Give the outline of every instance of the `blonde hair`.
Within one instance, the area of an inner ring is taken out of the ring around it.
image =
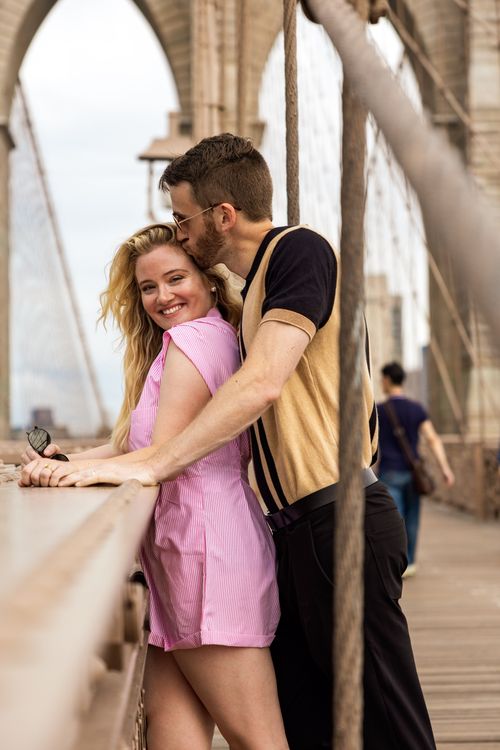
[[[135,274],[137,258],[162,245],[171,245],[183,252],[182,246],[176,239],[175,224],[151,224],[137,231],[119,247],[110,265],[108,286],[100,296],[101,312],[99,319],[105,324],[110,316],[114,319],[121,333],[121,343],[126,345],[123,359],[124,381],[124,399],[111,438],[113,445],[122,451],[127,452],[131,412],[136,408],[149,368],[161,349],[164,330],[157,325],[144,310],[140,291]],[[231,285],[228,272],[223,272],[221,268],[214,267],[200,272],[207,280],[210,290],[214,294],[217,307],[225,320],[237,328],[241,315],[241,300],[235,288]]]

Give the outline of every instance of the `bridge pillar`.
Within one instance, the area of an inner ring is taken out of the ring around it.
[[[417,44],[465,110],[467,91],[467,63],[465,51],[467,44],[467,31],[463,12],[448,0],[391,0],[391,4]],[[459,421],[463,423],[466,419],[465,405],[467,397],[470,362],[440,291],[433,279],[429,274],[429,308],[431,323],[431,332],[446,364],[454,392],[460,405],[462,414]],[[467,138],[464,126],[422,66],[418,57],[409,50],[409,55],[414,67],[424,106],[430,116],[434,126],[444,130],[450,143],[456,147],[466,162]],[[450,404],[437,366],[430,355],[428,369],[429,404],[431,416],[438,430],[444,433],[458,433],[459,425]],[[464,321],[469,321],[469,298],[464,293],[452,259],[428,232],[427,240],[440,271]]]
[[[0,122],[0,438],[8,438],[10,434],[10,371],[9,310],[9,151],[14,146],[7,124]]]
[[[494,0],[469,0],[469,68],[468,72],[469,110],[473,126],[473,133],[469,139],[468,160],[470,168],[481,190],[487,196],[500,229],[500,59],[498,46],[500,42],[500,31],[498,27],[497,4]],[[472,434],[498,438],[500,429],[500,342],[493,340],[490,331],[481,315],[474,314],[472,333],[478,364],[471,372],[469,393],[466,406],[469,430]]]
[[[457,149],[483,191],[491,200],[493,208],[500,215],[500,171],[497,166],[500,161],[500,59],[498,51],[499,37],[495,35],[496,0],[470,0],[465,10],[447,0],[390,0],[391,5],[419,45],[422,52],[472,122],[472,133],[423,69],[418,58],[410,51],[424,105],[435,126],[445,130],[448,139]],[[497,346],[491,339],[486,324],[477,314],[466,283],[457,273],[454,256],[445,254],[433,236],[428,236],[429,245],[473,344],[475,364],[470,358],[436,284],[431,277],[429,284],[431,331],[446,363],[454,390],[462,412],[462,427],[472,434],[490,436],[498,432],[498,411],[490,394],[500,394],[500,359]],[[437,366],[430,357],[428,378],[430,409],[433,420],[441,433],[457,433],[459,426],[450,406]]]

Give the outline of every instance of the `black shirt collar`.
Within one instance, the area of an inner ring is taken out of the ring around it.
[[[258,269],[269,244],[276,236],[287,228],[285,225],[281,227],[273,227],[265,236],[258,249],[248,274],[245,281],[245,284],[241,291],[242,298],[245,299],[247,292]]]

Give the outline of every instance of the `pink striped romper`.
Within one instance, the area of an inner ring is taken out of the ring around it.
[[[209,644],[233,646],[264,647],[272,642],[279,617],[279,606],[275,570],[274,544],[258,502],[248,483],[249,440],[246,432],[223,447],[188,467],[178,479],[161,483],[153,518],[143,541],[141,560],[150,591],[150,644],[167,650],[191,648]],[[129,440],[130,451],[150,445],[159,401],[160,386],[166,354],[170,340],[190,359],[202,376],[212,395],[240,366],[235,330],[213,308],[206,317],[177,325],[164,333],[162,350],[151,366],[137,407],[132,413]]]

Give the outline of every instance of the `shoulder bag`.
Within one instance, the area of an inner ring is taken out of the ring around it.
[[[383,405],[383,407],[391,423],[393,433],[397,440],[404,456],[411,469],[413,482],[416,491],[421,495],[430,495],[435,489],[435,481],[429,473],[427,468],[423,459],[418,457],[414,454],[409,442],[404,428],[401,424],[393,405],[388,399]]]

